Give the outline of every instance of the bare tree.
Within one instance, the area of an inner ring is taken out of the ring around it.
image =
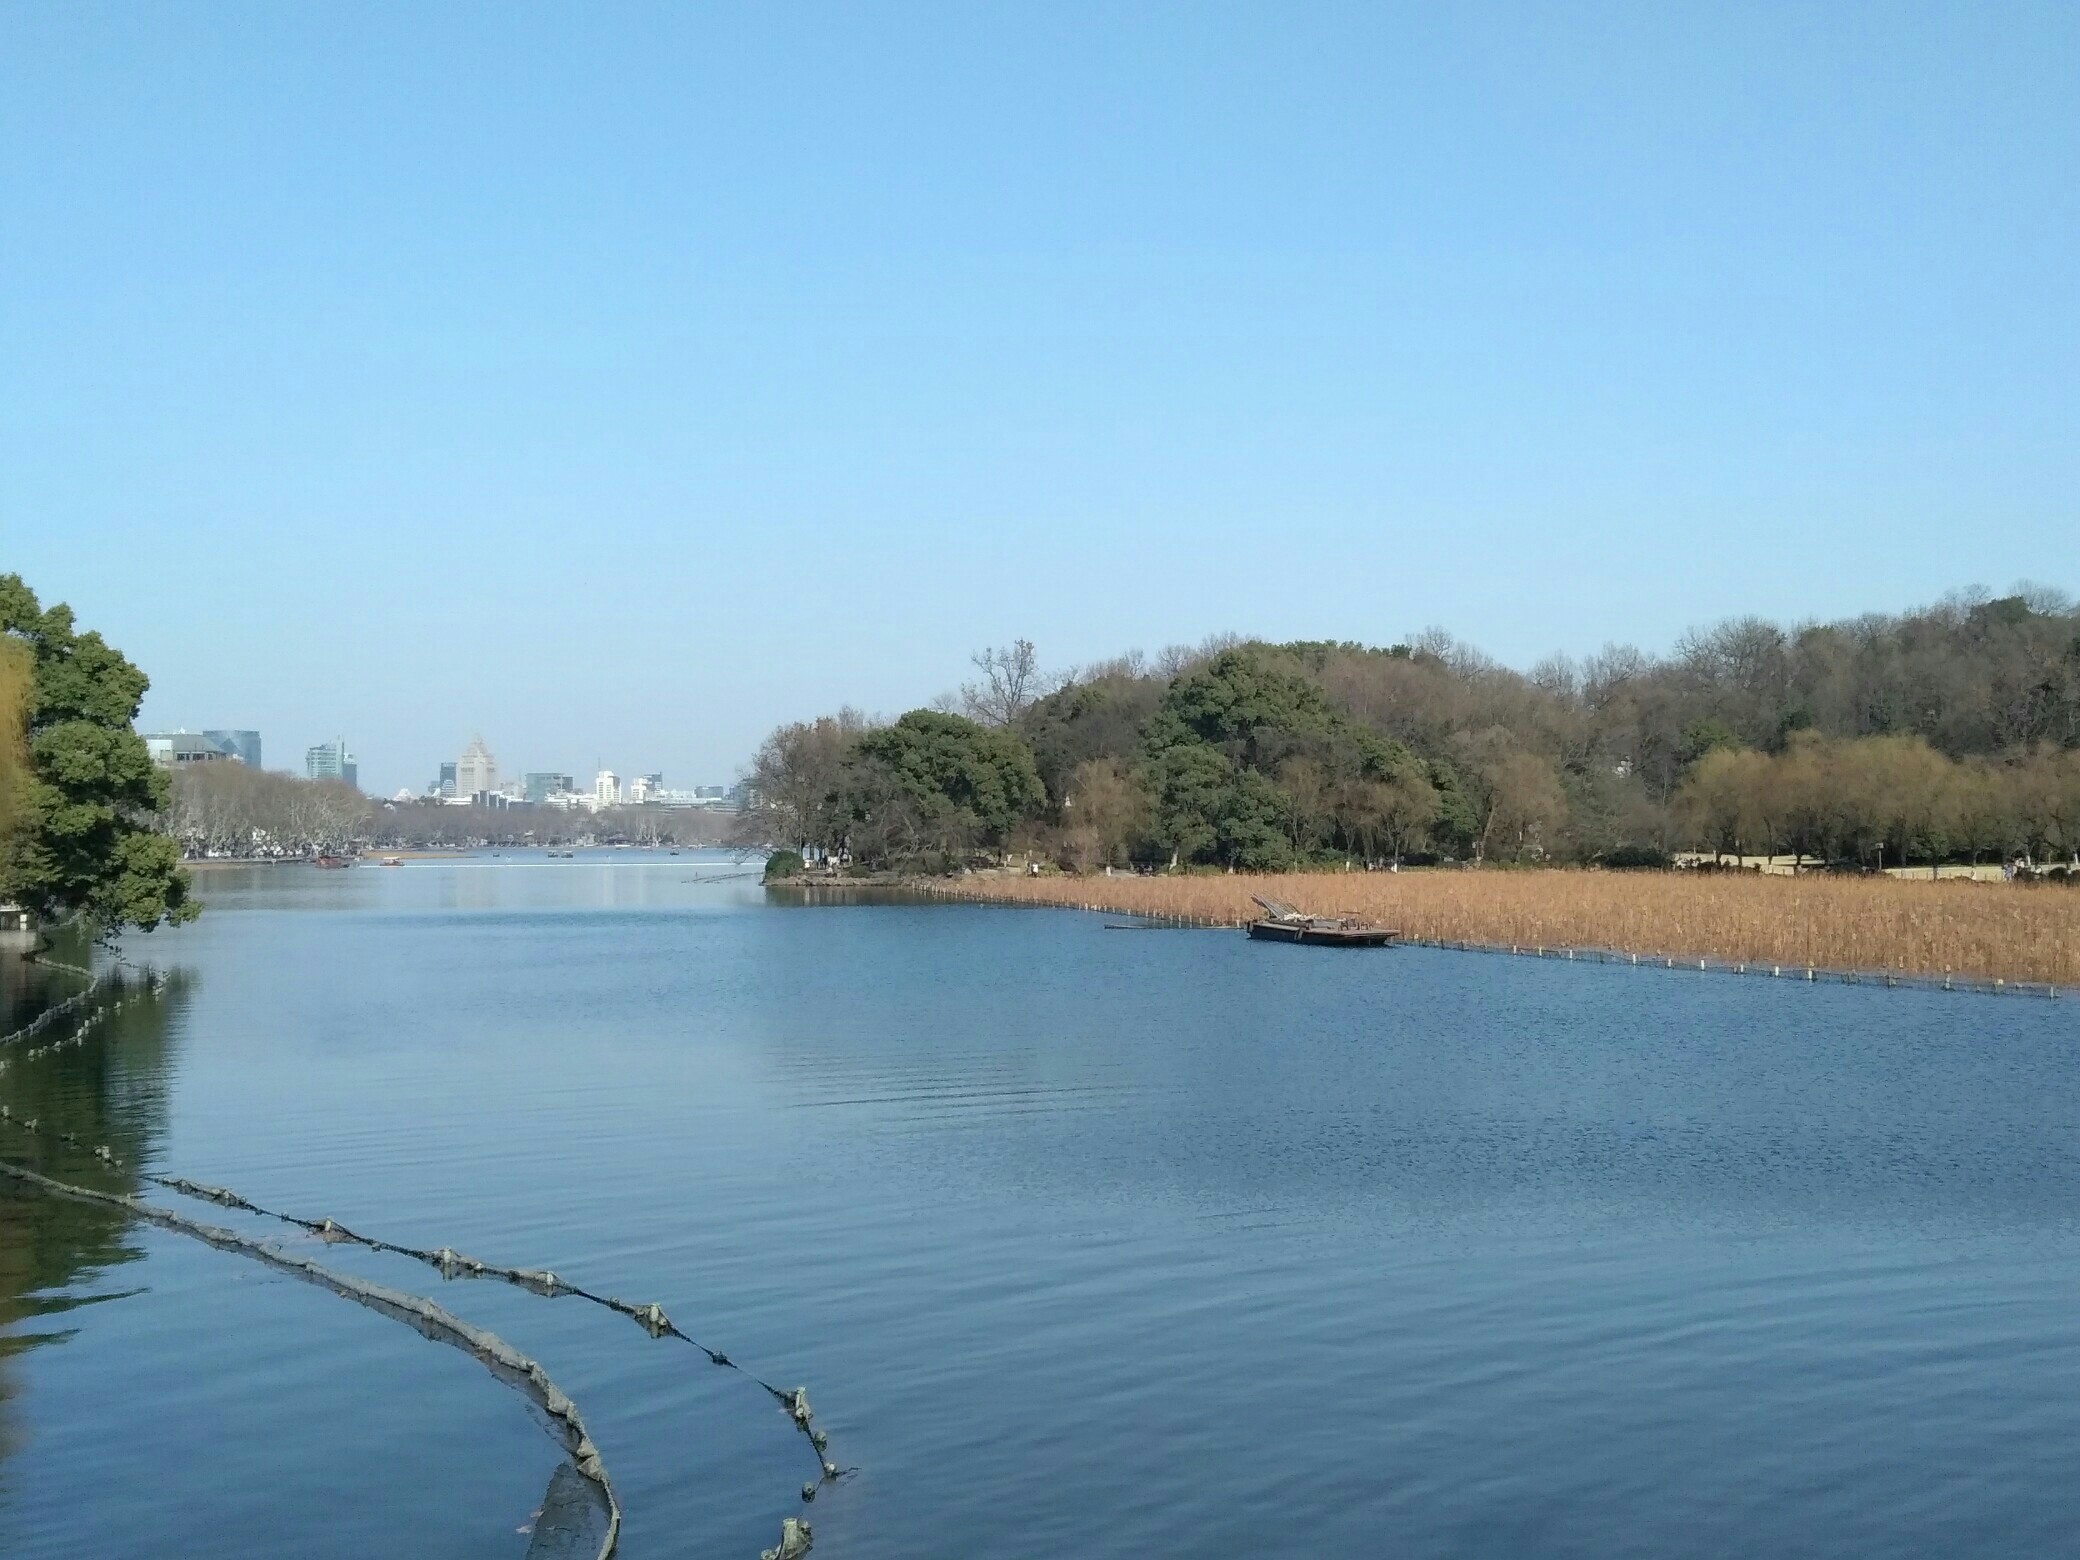
[[[1057,680],[1040,671],[1035,645],[1022,637],[1008,647],[987,649],[973,654],[973,664],[982,674],[982,681],[964,684],[960,690],[960,712],[986,726],[1003,727],[1015,724],[1033,704],[1054,690]]]
[[[1065,852],[1077,870],[1124,864],[1127,848],[1145,825],[1146,798],[1136,781],[1116,758],[1100,758],[1079,765],[1063,807]]]
[[[835,715],[779,727],[761,744],[748,777],[754,800],[741,825],[747,842],[755,835],[763,835],[762,843],[787,843],[805,846],[835,846],[844,827],[833,813],[857,739],[872,724],[858,711],[847,706]]]

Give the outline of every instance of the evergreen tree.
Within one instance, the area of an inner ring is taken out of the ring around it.
[[[198,912],[175,842],[156,825],[168,802],[168,781],[131,725],[149,682],[142,672],[94,632],[77,633],[71,608],[61,604],[45,610],[18,575],[0,575],[0,633],[29,657],[30,685],[20,721],[28,761],[12,802],[14,817],[0,837],[0,898],[25,906],[47,921],[82,912],[101,935],[191,920]]]

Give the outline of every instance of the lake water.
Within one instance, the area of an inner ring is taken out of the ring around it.
[[[781,905],[712,857],[600,853],[570,862],[511,856],[378,868],[209,871],[201,922],[133,945],[180,980],[80,1048],[12,1062],[0,1096],[147,1164],[409,1244],[446,1245],[664,1307],[690,1334],[782,1386],[805,1383],[849,1477],[809,1507],[819,1557],[1333,1555],[2038,1555],[2080,1553],[2080,1031],[2070,1003],[1797,984],[1410,949],[1368,954],[1254,945],[1234,933],[1106,930],[1104,916],[957,905]],[[329,1294],[195,1242],[0,1183],[0,1552],[10,1556],[516,1556],[559,1454],[523,1403],[462,1356]],[[433,1297],[537,1356],[580,1404],[626,1506],[629,1557],[754,1557],[798,1504],[810,1452],[756,1385],[604,1311],[297,1237],[291,1249]],[[0,1124],[0,1155],[107,1187],[124,1181],[79,1153]]]

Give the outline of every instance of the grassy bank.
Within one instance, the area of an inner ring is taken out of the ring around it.
[[[1912,880],[1549,870],[1247,876],[975,878],[934,882],[931,891],[955,897],[1100,909],[1237,925],[1255,916],[1252,893],[1285,900],[1313,913],[1359,916],[1398,928],[1412,938],[1524,947],[1597,948],[1662,957],[1707,958],[1791,967],[2044,982],[2080,987],[2080,893],[2069,889]]]

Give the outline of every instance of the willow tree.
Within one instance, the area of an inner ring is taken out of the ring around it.
[[[83,914],[101,935],[191,920],[198,911],[175,842],[157,827],[168,800],[168,782],[132,725],[149,680],[96,632],[77,632],[72,611],[61,603],[46,610],[18,575],[0,575],[0,642],[7,646],[5,666],[0,666],[0,713],[13,686],[16,717],[4,724],[12,755],[0,757],[0,804],[10,815],[0,827],[0,899],[28,908],[46,921]]]

